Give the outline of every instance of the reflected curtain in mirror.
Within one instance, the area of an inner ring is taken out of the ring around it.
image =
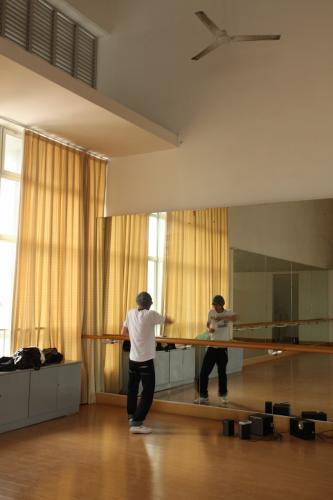
[[[119,334],[128,310],[136,306],[136,295],[147,288],[148,244],[148,215],[126,215],[108,218],[104,221],[105,241],[104,259],[108,259],[104,265],[105,287],[103,300],[105,305],[104,328],[106,333]],[[122,344],[105,345],[105,366],[104,370],[105,382],[105,391],[110,392],[119,392],[121,384],[121,372],[120,368]]]
[[[96,265],[93,253],[94,230],[92,225],[98,215],[103,215],[104,205],[106,170],[106,161],[88,157],[88,155],[35,134],[27,132],[25,138],[19,230],[12,326],[12,350],[32,344],[41,347],[57,347],[68,360],[81,360],[81,336],[84,323],[84,331],[88,331],[94,324],[93,314],[94,307],[92,281]],[[87,289],[90,293],[85,296]]]
[[[193,210],[168,212],[167,217],[166,270],[165,287],[165,312],[176,321],[164,331],[168,337],[192,338],[206,329],[207,314],[211,304],[212,296],[216,294],[223,294],[228,306],[229,278],[228,211],[225,207],[194,211]]]

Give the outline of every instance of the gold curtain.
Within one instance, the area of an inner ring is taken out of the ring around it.
[[[148,215],[126,215],[124,216],[116,216],[111,218],[111,227],[105,232],[107,248],[104,254],[109,261],[107,267],[106,279],[105,314],[105,333],[119,334],[128,310],[137,306],[135,300],[137,293],[147,289],[148,243]],[[116,344],[105,346],[105,391],[110,392],[119,392],[122,383],[121,376],[121,345]]]
[[[169,337],[192,338],[206,329],[207,312],[211,306],[212,295],[222,294],[228,305],[229,281],[228,214],[227,209],[222,208],[193,211],[176,211],[167,213],[166,271],[165,278],[165,313],[175,320],[175,324],[167,327],[166,332]]]
[[[81,359],[81,335],[84,324],[86,331],[94,325],[93,313],[94,307],[93,298],[94,292],[92,284],[95,268],[93,249],[94,230],[93,225],[96,216],[103,215],[106,169],[106,162],[89,157],[82,153],[27,131],[25,139],[20,216],[12,325],[12,350],[32,344],[41,347],[55,346],[63,353],[66,359],[77,360]]]
[[[101,305],[101,299],[103,292],[101,285],[101,277],[98,272],[99,263],[102,258],[101,247],[99,243],[98,222],[104,214],[104,208],[107,164],[105,160],[86,155],[84,169],[84,204],[83,208],[84,220],[84,239],[83,288],[82,293],[84,306],[82,334],[95,335],[103,335],[103,313]],[[104,390],[103,369],[104,360],[102,346],[100,341],[82,339],[82,346],[83,353],[82,398],[84,402],[95,402],[95,393]]]

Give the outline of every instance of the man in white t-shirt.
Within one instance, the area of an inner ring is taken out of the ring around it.
[[[228,352],[227,348],[219,347],[208,347],[204,357],[199,377],[197,383],[197,389],[199,393],[199,397],[193,402],[198,403],[203,403],[208,402],[208,390],[209,376],[216,363],[218,370],[219,394],[222,404],[228,403],[227,394],[228,394],[226,369],[228,361]],[[217,295],[212,299],[212,304],[214,308],[210,310],[208,314],[207,327],[211,335],[212,340],[230,340],[229,323],[236,320],[237,316],[232,310],[224,309],[225,301],[221,295]]]
[[[153,400],[155,385],[155,377],[154,360],[156,351],[155,332],[155,325],[162,324],[169,324],[173,322],[166,316],[163,316],[155,311],[151,311],[150,308],[153,302],[151,296],[146,292],[140,292],[136,298],[138,308],[129,310],[124,323],[121,334],[129,336],[131,346],[129,357],[129,377],[128,388],[127,409],[131,433],[146,434],[150,433],[152,429],[143,425],[145,419],[151,406]],[[138,391],[140,382],[143,388],[139,404],[137,404]]]

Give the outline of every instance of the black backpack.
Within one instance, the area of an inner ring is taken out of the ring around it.
[[[36,347],[28,347],[26,348],[21,348],[16,351],[13,355],[15,369],[27,369],[32,368],[36,370],[39,370],[41,366],[41,354],[40,350]]]
[[[47,348],[42,350],[45,357],[45,365],[50,364],[63,362],[63,354],[59,353],[56,348]]]
[[[0,372],[14,371],[15,370],[14,361],[13,357],[1,357],[0,360]]]

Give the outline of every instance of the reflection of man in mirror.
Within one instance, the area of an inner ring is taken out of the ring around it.
[[[151,433],[152,429],[143,425],[145,419],[152,404],[155,387],[155,376],[154,361],[156,349],[155,344],[155,325],[162,324],[168,324],[173,322],[166,316],[163,316],[155,311],[149,310],[153,302],[149,293],[145,292],[140,292],[136,298],[137,308],[128,311],[121,333],[123,335],[129,335],[131,347],[129,357],[129,377],[128,388],[127,409],[130,428],[130,432],[140,434],[146,434]],[[139,404],[137,404],[137,400],[140,381],[143,388]]]
[[[228,352],[227,348],[219,347],[208,347],[204,357],[199,378],[197,382],[197,388],[200,396],[193,402],[198,403],[203,403],[208,402],[208,388],[209,376],[216,363],[218,370],[219,395],[223,405],[228,402],[227,396],[228,394],[226,369],[228,361]],[[212,340],[230,340],[228,322],[237,320],[237,315],[230,309],[224,309],[225,301],[221,295],[215,295],[212,301],[213,309],[209,310],[207,325]]]

